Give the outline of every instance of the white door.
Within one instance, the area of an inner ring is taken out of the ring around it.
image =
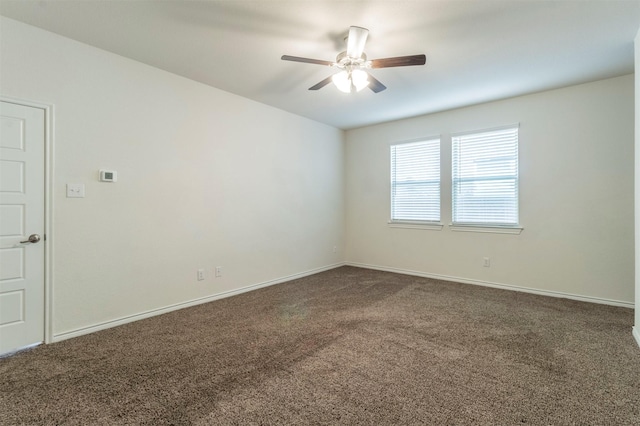
[[[0,105],[0,354],[44,341],[44,264],[45,182],[44,178],[45,162],[45,119],[44,110],[2,101]]]

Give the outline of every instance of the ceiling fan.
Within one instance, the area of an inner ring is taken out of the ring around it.
[[[368,36],[368,29],[351,25],[347,39],[347,50],[338,54],[335,62],[285,55],[280,58],[283,60],[315,64],[336,67],[342,71],[323,80],[308,89],[317,90],[333,82],[339,90],[348,93],[358,91],[368,87],[375,93],[384,91],[387,87],[365,70],[369,69],[421,65],[427,63],[425,54],[368,60],[363,50]]]

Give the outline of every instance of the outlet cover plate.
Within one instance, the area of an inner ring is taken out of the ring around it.
[[[66,187],[66,194],[67,198],[84,198],[85,196],[85,186],[84,184],[76,183],[68,183]]]

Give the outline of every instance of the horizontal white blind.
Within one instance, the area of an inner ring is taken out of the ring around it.
[[[432,139],[418,142],[406,143],[391,146],[391,221],[417,221],[440,222],[440,139]]]
[[[518,225],[518,126],[508,128],[454,136],[452,138],[453,150],[452,154],[453,214],[453,224],[512,226]]]

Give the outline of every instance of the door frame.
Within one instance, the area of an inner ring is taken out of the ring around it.
[[[0,94],[0,101],[40,109],[44,111],[45,127],[44,147],[45,151],[44,189],[45,201],[44,206],[45,210],[44,215],[45,245],[44,252],[44,324],[42,324],[44,331],[44,344],[53,343],[53,253],[54,229],[53,224],[54,152],[54,105]]]

